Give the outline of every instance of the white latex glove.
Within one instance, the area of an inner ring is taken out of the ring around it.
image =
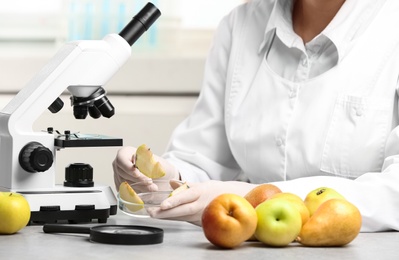
[[[144,182],[144,184],[139,186],[135,186],[135,191],[140,192],[153,191],[157,189],[156,185],[152,183],[150,178],[141,173],[134,165],[134,161],[132,161],[132,158],[135,158],[136,148],[134,147],[127,146],[118,150],[116,157],[112,163],[114,174],[114,180],[116,189],[119,190],[119,187],[122,182],[126,181],[131,184],[139,182]],[[180,177],[177,169],[167,161],[161,157],[154,154],[154,159],[159,162],[160,162],[165,171],[166,175],[159,179],[169,180],[176,179],[177,181]]]
[[[224,182],[211,180],[203,183],[188,183],[189,189],[181,191],[173,196],[168,198],[161,203],[160,207],[149,208],[147,210],[151,217],[155,218],[186,221],[201,226],[201,221],[202,213],[206,206],[217,196],[224,193],[232,193],[244,196],[256,185],[243,182],[235,181]]]

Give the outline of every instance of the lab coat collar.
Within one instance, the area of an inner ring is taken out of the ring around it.
[[[262,51],[268,44],[271,38],[273,38],[269,36],[278,31],[279,37],[281,37],[283,41],[290,46],[293,46],[294,41],[298,41],[294,38],[300,38],[294,34],[292,27],[292,16],[293,0],[276,0],[272,11],[270,15],[266,29],[265,28],[264,38],[258,49],[258,53],[261,53]]]
[[[337,14],[327,27],[323,30],[322,34],[329,38],[334,43],[337,48],[340,61],[346,52],[351,42],[361,35],[376,15],[386,1],[387,0],[346,0],[346,1]]]
[[[346,1],[337,14],[327,27],[320,33],[331,40],[338,50],[339,60],[344,56],[350,42],[351,42],[362,33],[378,12],[386,1],[387,0],[346,0]],[[270,35],[276,33],[281,40],[289,47],[295,47],[303,50],[304,46],[301,38],[293,31],[292,20],[292,12],[294,0],[276,0],[272,11],[264,34],[264,38],[258,49],[258,53],[261,53],[263,49],[267,46],[270,40]],[[320,35],[315,37],[316,40]]]

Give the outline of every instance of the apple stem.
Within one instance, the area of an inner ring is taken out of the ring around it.
[[[320,195],[325,192],[326,189],[323,189],[319,190],[316,194],[316,195]]]

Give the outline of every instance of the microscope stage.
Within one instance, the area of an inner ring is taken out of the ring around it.
[[[63,148],[70,147],[94,147],[115,146],[123,146],[123,139],[101,135],[93,134],[88,134],[73,133],[69,134],[56,136],[54,146]]]

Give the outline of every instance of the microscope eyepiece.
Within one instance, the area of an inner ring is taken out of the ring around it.
[[[151,3],[147,3],[133,18],[120,33],[119,35],[127,41],[132,46],[136,41],[145,31],[149,29],[152,24],[161,16],[160,10]]]
[[[93,118],[98,118],[102,116],[109,118],[115,114],[115,109],[106,96],[105,90],[100,86],[97,90],[88,97],[75,96],[71,96],[71,101],[73,108],[75,119],[85,119],[88,113]],[[147,3],[132,19],[122,30],[119,35],[131,45],[133,45],[141,36],[145,31],[149,29],[156,20],[161,16],[161,12],[156,6],[151,3]],[[56,112],[58,103],[53,103],[49,109]]]

